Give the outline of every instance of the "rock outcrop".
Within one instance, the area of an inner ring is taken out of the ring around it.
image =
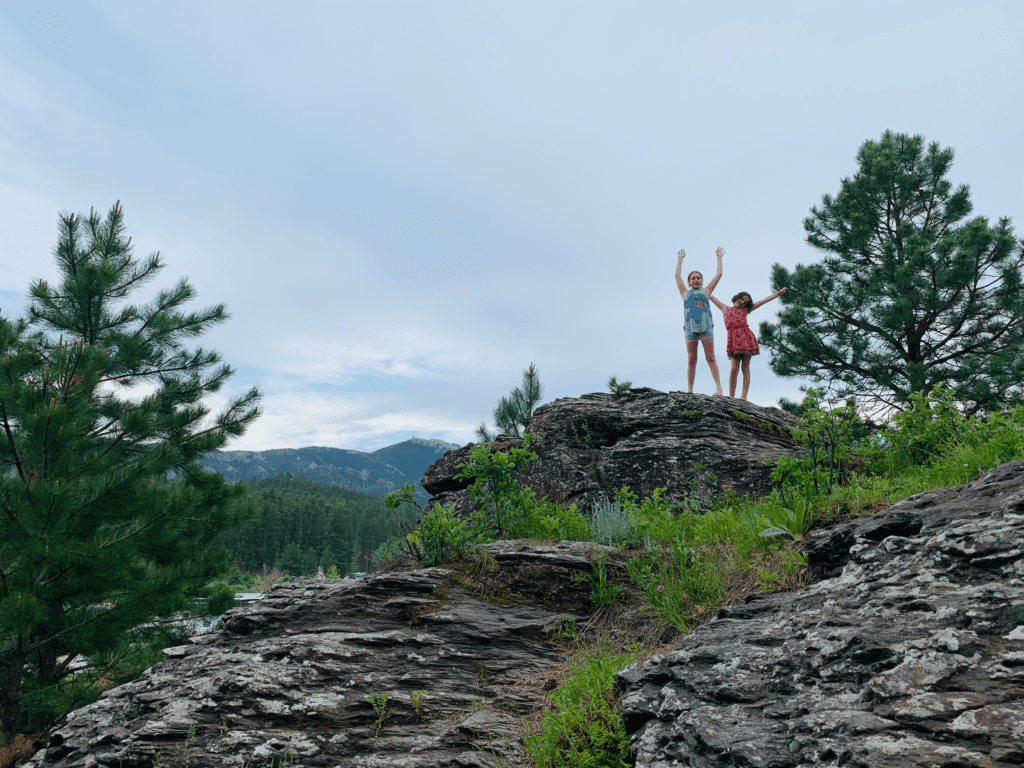
[[[642,499],[659,487],[667,488],[665,498],[676,499],[688,492],[695,478],[694,467],[701,464],[716,480],[712,487],[702,489],[709,497],[729,486],[739,495],[769,491],[771,468],[764,462],[801,454],[788,432],[797,420],[781,409],[761,407],[742,400],[676,392],[665,393],[638,387],[621,396],[599,393],[559,399],[536,409],[527,430],[538,437],[529,446],[539,457],[520,472],[520,481],[541,496],[561,504],[573,504],[587,512],[595,501],[614,498],[614,492],[627,485]],[[463,515],[473,510],[467,482],[454,478],[476,444],[448,452],[428,469],[421,482],[433,502],[454,506]],[[518,438],[500,438],[494,445],[496,451],[523,444]]]
[[[676,650],[623,670],[617,678],[625,693],[621,703],[638,766],[645,768],[736,766],[843,766],[847,768],[1004,767],[1024,765],[1024,461],[1001,466],[966,486],[921,494],[873,516],[810,535],[804,548],[820,580],[801,592],[771,595],[722,610],[716,619],[681,640]]]
[[[542,708],[549,669],[566,660],[563,624],[575,620],[581,629],[590,612],[588,575],[599,548],[594,544],[524,545],[504,540],[487,546],[487,556],[470,557],[450,567],[381,574],[359,581],[307,581],[278,585],[263,601],[228,612],[223,631],[194,638],[192,644],[164,650],[165,658],[139,679],[106,692],[99,701],[74,712],[49,737],[48,745],[27,764],[35,767],[270,766],[436,767],[497,765],[499,758],[513,763],[521,752],[520,719]],[[376,711],[370,699],[385,694],[387,698]]]

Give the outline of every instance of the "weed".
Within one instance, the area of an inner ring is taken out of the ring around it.
[[[639,657],[640,649],[615,650],[606,641],[578,655],[571,666],[565,682],[550,694],[554,707],[545,712],[539,733],[526,736],[524,741],[538,768],[553,768],[565,766],[601,766],[616,768],[627,766],[629,743],[621,713],[614,706],[613,682],[615,673]]]
[[[613,604],[623,588],[621,584],[608,585],[607,567],[604,562],[604,553],[597,555],[593,564],[594,575],[589,578],[591,586],[591,600],[596,607],[601,608],[609,607]]]
[[[426,695],[426,690],[418,690],[413,692],[410,696],[411,703],[414,711],[418,717],[421,713],[421,708],[424,696]]]
[[[813,524],[813,512],[805,499],[800,499],[793,504],[793,508],[788,508],[778,504],[773,504],[766,507],[765,516],[768,526],[759,535],[763,537],[789,536],[795,541],[800,541]]]
[[[375,736],[379,736],[379,732],[385,721],[390,715],[387,706],[389,698],[389,693],[375,693],[366,699],[371,705],[377,717]]]

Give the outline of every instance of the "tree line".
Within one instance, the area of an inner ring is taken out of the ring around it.
[[[241,484],[247,487],[246,500],[255,516],[247,522],[222,532],[215,544],[225,547],[241,570],[251,572],[272,568],[294,576],[313,576],[320,566],[327,572],[333,565],[340,574],[369,570],[368,563],[374,551],[387,540],[398,536],[394,515],[415,526],[420,511],[413,504],[406,504],[395,510],[386,510],[384,499],[336,486],[329,486],[288,474]]]

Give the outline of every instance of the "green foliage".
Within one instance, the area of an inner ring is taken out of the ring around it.
[[[486,521],[480,513],[476,513],[472,521],[468,522],[458,517],[452,509],[435,503],[423,517],[419,529],[409,535],[411,542],[423,548],[422,565],[432,566],[450,558],[459,552],[473,548],[478,544],[494,540],[491,529],[485,525]]]
[[[764,516],[767,527],[759,534],[763,537],[788,536],[796,541],[800,541],[813,524],[814,518],[812,509],[805,499],[799,499],[793,504],[793,508],[784,507],[780,504],[769,504],[764,507]]]
[[[592,541],[609,545],[625,543],[636,540],[636,523],[629,513],[628,508],[618,501],[610,501],[605,498],[592,504],[591,515]]]
[[[629,743],[621,713],[615,708],[614,675],[625,666],[638,660],[639,648],[617,651],[604,645],[596,647],[577,658],[571,667],[565,683],[550,694],[555,707],[545,712],[540,732],[526,739],[527,747],[538,768],[623,768],[628,765]]]
[[[380,730],[386,720],[390,715],[388,708],[388,701],[390,697],[388,693],[375,693],[366,699],[371,705],[377,717],[376,728],[375,735],[379,735]]]
[[[897,495],[910,495],[921,490],[960,484],[976,478],[983,472],[1001,463],[1024,457],[1024,405],[1019,405],[1005,413],[968,416],[960,409],[948,390],[936,389],[924,396],[913,395],[909,399],[911,408],[896,416],[892,425],[881,431],[875,440],[858,449],[864,460],[866,472],[884,479]]]
[[[531,489],[526,489],[529,497],[527,503],[527,529],[523,538],[559,541],[560,540],[585,541],[590,539],[591,531],[587,518],[579,512],[575,504],[566,507],[545,499],[536,499]]]
[[[469,494],[480,507],[485,516],[488,528],[493,530],[495,538],[521,538],[529,535],[529,504],[534,495],[530,490],[522,487],[518,481],[518,471],[526,466],[538,456],[528,449],[533,436],[526,434],[523,446],[510,448],[506,451],[492,451],[489,445],[476,446],[470,453],[471,461],[460,466],[461,471],[456,475],[456,479],[468,479],[474,481]]]
[[[503,433],[519,437],[525,433],[534,408],[543,397],[543,386],[539,379],[539,375],[533,363],[523,371],[522,386],[512,390],[509,396],[501,398],[492,415],[497,426]],[[485,424],[481,423],[475,432],[482,442],[493,442],[497,436],[490,432]]]
[[[986,217],[967,218],[972,209],[968,185],[955,187],[946,177],[953,163],[954,150],[933,143],[926,148],[922,137],[886,132],[879,141],[865,141],[857,155],[857,172],[842,181],[837,195],[826,194],[804,222],[808,243],[826,254],[820,264],[798,265],[792,273],[778,263],[772,268],[773,289],[786,288],[778,323],[761,322],[760,341],[772,351],[770,366],[780,376],[796,376],[823,383],[833,398],[855,397],[873,410],[905,409],[910,396],[946,384],[967,414],[996,411],[1021,401],[1024,378],[1024,252],[1007,217],[991,227]]]
[[[598,554],[593,564],[593,575],[587,576],[591,586],[590,598],[593,604],[599,609],[609,607],[614,603],[624,586],[620,584],[609,584],[604,554]]]
[[[907,409],[895,415],[890,426],[882,431],[873,446],[868,447],[863,453],[869,464],[870,471],[879,474],[898,472],[907,467],[922,466],[936,459],[953,444],[969,442],[972,431],[983,422],[966,416],[954,400],[952,389],[937,387],[927,393],[909,395]]]
[[[777,483],[785,504],[787,487],[795,489],[808,498],[817,498],[823,493],[832,493],[835,483],[842,473],[843,462],[848,459],[856,436],[861,433],[856,430],[860,422],[855,401],[847,401],[844,405],[827,408],[822,406],[820,395],[815,389],[807,389],[805,397],[800,407],[799,426],[790,430],[795,442],[806,449],[806,456],[802,458],[783,456],[777,461],[771,477]]]
[[[618,382],[614,374],[609,377],[607,384],[609,391],[617,396],[620,396],[626,394],[632,386],[632,382],[628,381]]]
[[[185,279],[157,293],[151,304],[124,304],[130,293],[155,277],[162,268],[157,255],[133,261],[119,203],[103,219],[93,211],[86,219],[62,213],[56,257],[60,277],[56,286],[39,279],[30,288],[29,319],[12,322],[0,317],[0,465],[0,639],[0,680],[4,680],[2,726],[6,731],[45,727],[49,716],[79,696],[62,682],[69,662],[79,654],[96,657],[119,645],[130,628],[187,608],[227,566],[226,554],[213,545],[219,532],[248,518],[243,488],[235,488],[201,467],[197,460],[243,432],[258,415],[259,392],[254,389],[228,402],[226,409],[212,418],[203,399],[219,391],[233,372],[215,352],[184,345],[228,318],[223,304],[191,313],[181,309],[195,294]],[[47,714],[31,703],[43,689],[56,708]]]
[[[802,574],[807,568],[809,564],[807,557],[797,552],[789,551],[781,554],[782,566],[781,572],[757,567],[758,585],[762,592],[769,593],[779,590],[790,576]]]
[[[458,517],[453,510],[436,505],[424,514],[417,529],[406,537],[424,565],[434,565],[461,551],[501,538],[522,538],[588,540],[591,527],[574,505],[564,507],[544,499],[537,499],[531,489],[522,487],[518,480],[518,472],[537,456],[527,449],[533,436],[527,434],[523,447],[514,447],[506,451],[495,451],[485,444],[472,450],[470,462],[460,465],[459,479],[472,478],[471,497],[480,507],[467,521]]]
[[[420,715],[423,699],[427,692],[424,688],[420,690],[413,691],[410,696],[410,701],[416,715]]]
[[[715,555],[713,550],[696,548],[681,538],[676,538],[668,545],[658,544],[642,556],[632,559],[626,564],[629,579],[640,588],[644,595],[646,607],[650,612],[683,632],[689,631],[688,624],[700,606],[718,606],[724,595],[724,565]]]
[[[413,534],[417,526],[421,523],[425,512],[416,500],[414,487],[407,481],[402,488],[389,492],[384,496],[385,508],[391,511],[395,525],[403,537],[410,556],[417,560],[422,560],[424,556],[419,546],[419,537]],[[420,511],[417,521],[413,523],[401,516],[398,511],[403,508],[414,508]],[[388,553],[382,553],[381,561],[388,559]]]

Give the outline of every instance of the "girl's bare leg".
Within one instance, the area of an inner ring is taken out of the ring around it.
[[[745,355],[742,360],[742,366],[743,382],[742,395],[741,399],[746,400],[748,395],[750,379],[750,366],[751,358],[749,355]]]
[[[698,345],[697,341],[686,341],[687,352],[688,356],[687,378],[688,386],[688,393],[692,393],[694,385],[697,362],[697,351]]]
[[[706,359],[709,365],[716,387],[716,391],[715,396],[722,396],[723,392],[720,380],[719,371],[715,357],[714,348],[714,340],[705,338],[700,340],[704,349]]]
[[[734,357],[730,359],[731,361],[731,367],[729,379],[729,397],[731,398],[735,397],[736,388],[740,366],[740,361],[738,357]]]

